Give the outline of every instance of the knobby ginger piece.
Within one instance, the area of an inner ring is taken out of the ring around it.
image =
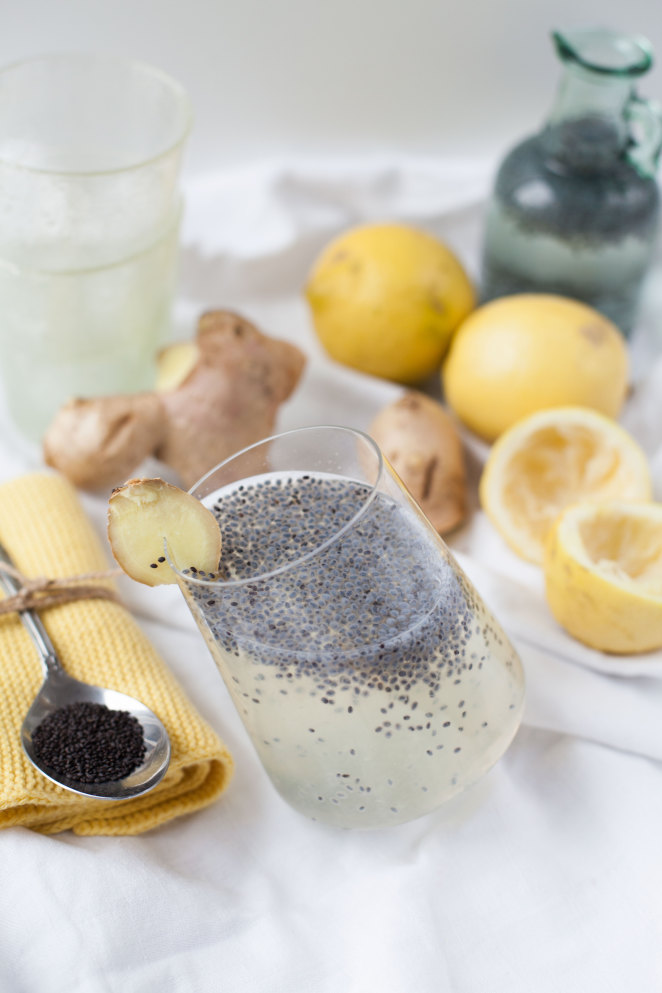
[[[264,335],[252,324],[235,313],[215,311],[203,315],[199,323],[196,341],[198,352],[197,359],[177,386],[160,393],[170,427],[156,451],[156,456],[176,471],[184,484],[189,487],[214,465],[245,447],[273,433],[279,407],[292,393],[300,378],[305,362],[303,354],[296,346]]]

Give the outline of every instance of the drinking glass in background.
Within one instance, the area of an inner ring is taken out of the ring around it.
[[[282,797],[304,815],[342,827],[376,827],[404,822],[431,811],[485,774],[509,746],[521,719],[524,691],[522,666],[508,639],[370,437],[348,428],[321,426],[291,431],[243,450],[211,471],[190,491],[218,516],[224,542],[219,573],[213,577],[188,570],[177,574],[181,588],[265,768]]]
[[[22,435],[37,442],[58,407],[70,397],[139,390],[152,385],[155,353],[169,336],[169,320],[175,280],[179,223],[182,209],[179,179],[182,155],[191,124],[191,107],[183,87],[156,68],[117,56],[86,54],[54,54],[23,61],[0,71],[0,367],[9,415]]]

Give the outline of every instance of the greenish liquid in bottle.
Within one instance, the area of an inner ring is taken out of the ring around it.
[[[642,283],[652,257],[659,217],[659,190],[653,174],[662,137],[662,127],[657,119],[659,134],[651,132],[650,169],[635,154],[627,120],[627,107],[632,98],[631,77],[622,66],[612,72],[603,65],[598,72],[569,58],[564,47],[567,69],[557,106],[544,130],[513,147],[500,166],[486,220],[481,292],[483,302],[505,295],[529,292],[560,294],[581,300],[607,315],[627,336],[634,326]],[[584,33],[582,40],[600,35],[604,39],[604,33]]]

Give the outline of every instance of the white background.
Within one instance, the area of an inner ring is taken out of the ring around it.
[[[0,832],[0,991],[10,993],[392,993],[659,993],[662,988],[662,741],[662,653],[617,662],[576,644],[555,625],[545,607],[539,573],[510,553],[477,511],[452,541],[478,588],[516,642],[528,674],[526,719],[510,750],[477,788],[431,816],[386,832],[336,832],[298,817],[272,791],[199,633],[173,588],[148,589],[126,580],[123,597],[202,714],[223,737],[238,762],[236,778],[225,796],[205,810],[137,838],[42,836],[17,827]],[[286,0],[178,0],[38,0],[0,0],[0,63],[55,49],[103,50],[140,57],[172,73],[189,89],[197,118],[185,165],[189,179],[182,288],[192,316],[215,304],[240,310],[269,332],[300,342],[311,359],[307,374],[287,410],[285,425],[343,421],[363,428],[394,388],[323,361],[299,289],[313,253],[331,234],[358,217],[385,214],[433,223],[473,269],[486,184],[470,163],[494,157],[543,120],[560,73],[549,38],[550,28],[601,23],[648,35],[662,59],[661,0],[483,1],[452,6],[442,0]],[[662,360],[644,391],[635,393],[626,421],[648,451],[662,498]],[[375,168],[307,168],[302,160],[330,156],[380,160]],[[26,468],[0,437],[0,480]],[[105,530],[106,500],[85,500],[101,536]],[[661,69],[642,84],[642,92],[662,100]],[[427,155],[429,162],[392,168],[390,158]],[[246,164],[273,159],[290,166],[249,170]],[[649,309],[659,327],[662,299]]]
[[[460,158],[479,155],[496,156],[521,135],[536,128],[548,108],[558,76],[558,66],[549,38],[550,29],[600,24],[648,36],[662,60],[662,4],[657,0],[557,0],[553,3],[534,0],[336,0],[324,3],[313,0],[55,0],[3,0],[0,39],[0,64],[48,51],[78,49],[123,53],[152,62],[177,77],[191,93],[196,119],[185,166],[188,174],[222,169],[267,157],[407,153]],[[641,92],[662,100],[662,70],[655,68],[642,85]]]

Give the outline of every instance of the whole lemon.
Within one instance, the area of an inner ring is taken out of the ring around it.
[[[522,417],[545,408],[571,405],[589,407],[611,417],[617,417],[625,398],[628,381],[628,356],[625,341],[617,327],[601,314],[583,303],[559,296],[540,294],[522,294],[500,298],[478,308],[458,328],[442,370],[445,399],[460,419],[477,434],[491,442]]]
[[[447,246],[428,233],[403,224],[373,224],[352,228],[328,244],[314,264],[305,291],[317,335],[330,356],[340,362],[370,374],[408,384],[415,383],[438,370],[452,335],[458,325],[475,305],[472,286],[460,262]]]

